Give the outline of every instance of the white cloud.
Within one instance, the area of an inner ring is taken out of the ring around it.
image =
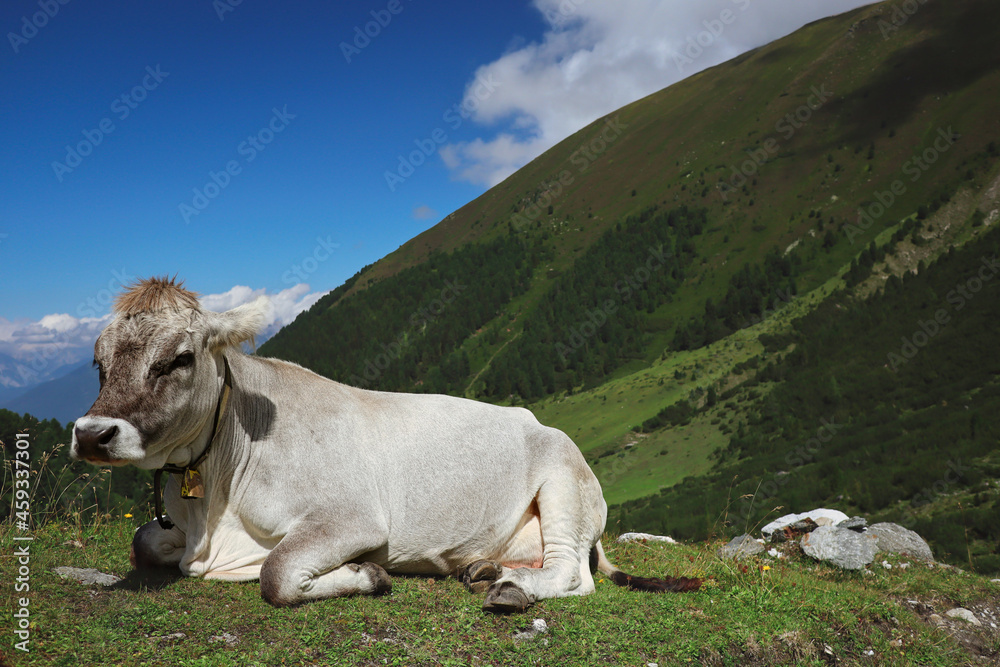
[[[865,0],[702,0],[534,0],[534,5],[549,25],[540,42],[524,45],[479,68],[465,92],[463,106],[473,110],[473,121],[499,126],[495,137],[443,146],[439,153],[455,178],[487,186],[495,185],[539,154],[596,119],[693,74],[790,33],[806,23],[871,3]],[[481,81],[497,82],[489,95],[482,95]]]
[[[37,321],[22,319],[11,321],[0,316],[0,357],[10,357],[5,364],[0,358],[0,386],[15,387],[32,385],[59,375],[60,369],[89,359],[93,353],[93,346],[98,336],[112,318],[110,313],[103,316],[78,318],[64,313],[46,315]],[[269,296],[273,307],[271,319],[267,322],[259,340],[269,338],[328,292],[310,292],[309,284],[301,283]],[[200,300],[202,307],[215,312],[221,312],[249,302],[268,292],[264,289],[255,289],[245,286],[235,286],[225,293],[205,295]]]
[[[223,293],[203,296],[199,300],[203,308],[216,312],[222,312],[250,302],[263,295],[268,295],[272,306],[271,318],[265,325],[264,335],[269,336],[292,321],[302,312],[306,310],[328,292],[310,292],[310,286],[304,283],[300,283],[269,296],[264,288],[256,289],[238,285]]]

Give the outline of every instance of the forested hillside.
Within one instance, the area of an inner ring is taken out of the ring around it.
[[[22,415],[0,408],[0,435],[4,456],[4,483],[0,485],[0,517],[14,517],[11,511],[15,486],[17,442],[27,441],[28,463],[31,474],[28,489],[30,496],[30,512],[36,523],[54,515],[65,516],[76,513],[81,516],[99,515],[114,509],[124,512],[144,512],[152,498],[150,472],[133,467],[108,468],[102,469],[87,463],[70,461],[69,447],[72,437],[71,427],[59,424],[56,420],[38,420],[28,414]]]
[[[652,317],[659,307],[669,304],[685,278],[685,270],[697,256],[693,239],[703,232],[706,222],[704,210],[694,211],[683,207],[667,211],[653,207],[625,219],[603,234],[545,294],[538,305],[525,316],[521,335],[499,352],[483,376],[483,386],[475,392],[496,401],[514,394],[529,402],[564,389],[597,384],[631,359],[644,359],[649,342],[647,334],[651,329],[665,326]]]
[[[1000,320],[1000,227],[910,273],[889,279],[878,293],[863,301],[845,287],[808,315],[796,321],[789,334],[766,337],[764,361],[755,379],[718,397],[727,413],[737,416],[734,433],[715,470],[706,477],[687,480],[653,497],[626,503],[612,513],[619,525],[666,531],[685,538],[700,538],[723,529],[720,519],[727,511],[736,531],[759,523],[778,506],[794,509],[831,504],[869,516],[879,515],[907,525],[931,540],[939,550],[967,563],[969,542],[977,544],[971,560],[980,571],[1000,571],[1000,497],[995,490],[1000,471],[997,444],[1000,439],[1000,355],[997,351],[997,324]],[[968,491],[967,504],[932,516],[925,511],[934,499]]]

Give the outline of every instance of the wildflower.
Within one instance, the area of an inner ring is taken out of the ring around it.
[[[125,513],[124,516],[124,518],[131,518],[134,516],[130,513]]]
[[[764,565],[762,568],[763,571],[767,571],[771,569],[772,568],[768,565]]]

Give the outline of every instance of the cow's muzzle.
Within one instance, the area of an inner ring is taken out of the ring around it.
[[[124,420],[97,416],[84,416],[74,425],[71,456],[96,464],[122,465],[134,457],[134,453],[128,451],[134,438],[128,437],[136,430]]]

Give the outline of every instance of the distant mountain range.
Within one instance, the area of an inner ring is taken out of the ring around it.
[[[19,414],[28,413],[40,419],[55,419],[63,424],[77,419],[85,413],[93,403],[97,396],[99,388],[98,371],[92,367],[91,363],[87,362],[75,366],[63,376],[35,385],[13,397],[0,399],[0,406]]]
[[[9,386],[0,386],[0,407],[20,414],[28,413],[39,419],[55,419],[64,424],[77,419],[85,413],[96,399],[99,391],[98,373],[89,361],[57,367],[42,382],[29,382],[21,387],[12,381]],[[8,355],[0,355],[0,371],[14,380],[19,368],[28,368]],[[275,332],[266,331],[256,339],[259,346]],[[24,377],[33,377],[25,372]]]

